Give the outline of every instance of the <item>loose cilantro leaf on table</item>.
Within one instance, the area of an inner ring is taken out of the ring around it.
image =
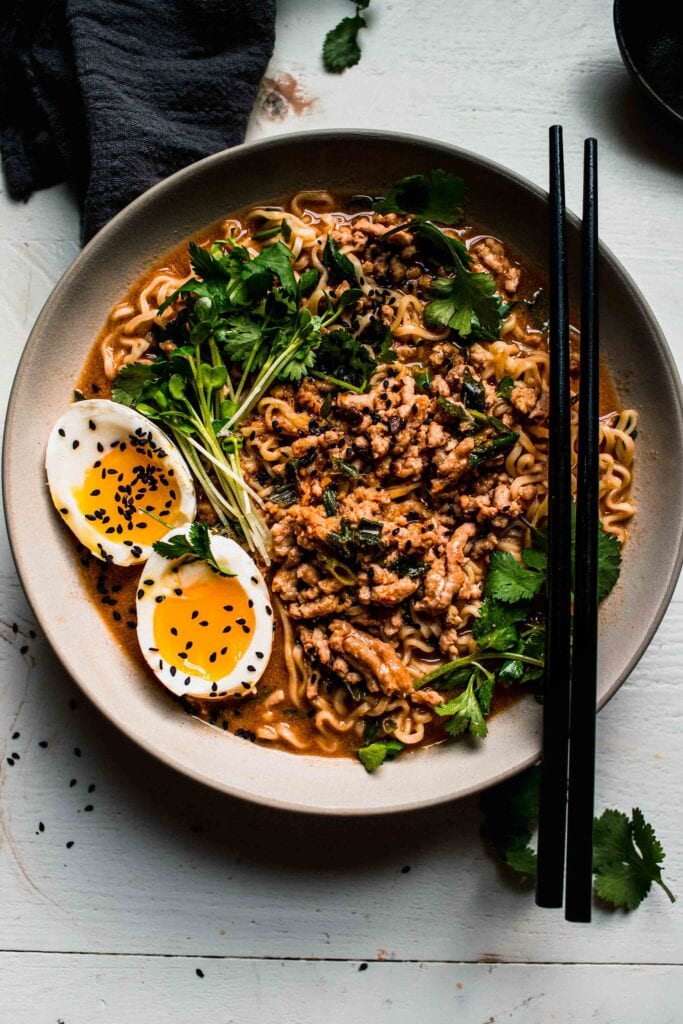
[[[502,862],[525,879],[532,880],[536,874],[536,854],[530,845],[533,830],[538,819],[540,768],[536,766],[484,792],[481,797],[480,804],[484,817],[480,833],[491,845]]]
[[[222,576],[229,577],[237,575],[226,569],[216,561],[211,548],[211,535],[207,525],[196,520],[189,528],[186,534],[176,534],[167,540],[156,541],[153,545],[155,552],[167,559],[176,559],[188,557],[206,562],[213,571]]]
[[[673,903],[676,898],[662,879],[663,847],[639,808],[634,808],[630,817],[616,810],[608,809],[593,822],[593,853],[594,891],[599,898],[613,906],[627,910],[635,910],[651,890],[652,883],[659,885]],[[530,844],[538,818],[540,767],[535,766],[481,794],[480,804],[484,817],[480,832],[505,865],[526,880],[534,880],[536,872],[536,855]]]
[[[634,808],[630,819],[623,813],[608,808],[594,821],[593,844],[593,867],[595,874],[595,892],[599,897],[615,906],[630,910],[635,909],[649,893],[653,882],[659,885],[673,903],[676,898],[663,881],[661,874],[664,851],[651,826],[646,822],[640,809]]]
[[[374,771],[387,760],[392,760],[402,752],[405,744],[393,739],[378,740],[358,749],[357,752],[358,757],[368,773],[372,773]]]
[[[360,13],[369,6],[370,0],[356,0],[356,15],[343,18],[336,26],[327,33],[323,46],[323,61],[327,71],[333,73],[340,73],[359,62],[361,55],[361,50],[357,40],[359,30],[366,27],[366,22]]]

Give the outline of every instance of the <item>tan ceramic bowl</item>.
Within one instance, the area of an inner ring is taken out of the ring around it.
[[[49,430],[70,401],[75,378],[110,308],[144,269],[194,231],[235,210],[308,188],[338,188],[376,195],[401,176],[440,167],[463,176],[469,189],[468,214],[542,268],[546,263],[546,194],[493,162],[457,148],[412,137],[376,132],[315,132],[280,137],[222,152],[185,169],[150,190],[119,214],[82,252],[52,293],[34,327],[19,366],[9,407],[4,445],[4,482],[7,519],[17,568],[38,620],[67,670],[99,708],[131,738],[171,766],[214,787],[260,803],[309,812],[363,814],[409,809],[449,800],[486,787],[534,762],[540,755],[540,708],[529,698],[493,719],[485,742],[463,740],[405,756],[370,777],[352,760],[308,757],[271,750],[216,731],[189,717],[118,648],[95,606],[86,599],[73,556],[73,546],[50,503],[42,467]],[[639,511],[625,554],[620,584],[601,610],[599,704],[604,704],[629,674],[649,642],[671,596],[681,563],[683,486],[681,385],[669,349],[645,300],[613,255],[603,247],[601,255],[601,316],[603,349],[624,401],[640,410],[636,495]],[[578,221],[572,217],[568,229],[575,301],[578,263]]]

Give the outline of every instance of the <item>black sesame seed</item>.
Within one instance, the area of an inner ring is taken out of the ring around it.
[[[74,841],[67,841],[66,845],[65,843],[67,849],[71,849],[74,845]]]
[[[74,440],[72,444],[72,447],[74,450],[78,448],[80,443],[78,440]]]
[[[48,747],[48,741],[42,740],[37,744],[42,748],[45,749]]]
[[[88,804],[82,809],[86,812],[91,812],[95,809],[94,808],[92,804]]]

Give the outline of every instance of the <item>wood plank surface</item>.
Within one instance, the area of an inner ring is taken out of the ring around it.
[[[477,798],[416,814],[356,822],[304,818],[256,808],[199,788],[134,748],[89,705],[62,670],[37,629],[20,590],[4,533],[0,543],[0,910],[3,1023],[95,1024],[130,1019],[163,1024],[199,1019],[211,1024],[364,1019],[402,1021],[545,1021],[664,1024],[681,1020],[682,913],[659,890],[631,916],[598,908],[592,926],[567,925],[558,914],[535,908],[532,893],[509,881],[481,846]],[[596,133],[601,143],[601,235],[640,285],[683,366],[681,150],[645,123],[615,46],[609,0],[538,4],[531,0],[481,0],[475,5],[372,0],[360,65],[342,76],[325,75],[318,55],[326,29],[352,10],[347,0],[279,0],[276,50],[251,121],[249,138],[329,126],[391,128],[444,139],[497,160],[546,187],[546,126],[557,119],[565,128],[569,205],[578,210],[582,138]],[[599,718],[597,805],[644,809],[667,849],[666,875],[674,892],[683,893],[683,837],[680,824],[683,633],[683,589],[676,598],[641,664]],[[62,185],[16,205],[0,194],[0,320],[3,337],[0,401],[4,405],[27,333],[51,288],[78,251],[78,217],[68,190]]]

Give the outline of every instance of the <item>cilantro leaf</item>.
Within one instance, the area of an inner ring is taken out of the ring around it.
[[[616,536],[605,531],[604,527],[599,522],[598,537],[598,597],[601,602],[613,589],[620,575],[621,561],[621,543]]]
[[[214,333],[215,339],[232,362],[243,365],[251,358],[250,365],[253,369],[259,369],[262,364],[262,358],[255,365],[254,356],[254,351],[261,341],[263,336],[263,324],[258,322],[253,318],[245,314],[222,320],[220,327]]]
[[[467,731],[480,738],[486,738],[487,728],[484,716],[490,705],[494,679],[493,675],[480,668],[484,675],[480,680],[478,671],[472,672],[469,682],[463,692],[449,701],[440,705],[436,705],[434,709],[439,716],[449,718],[444,727],[446,732],[453,737]]]
[[[358,749],[357,754],[366,771],[370,774],[377,769],[386,760],[392,760],[404,750],[404,744],[394,739],[378,740]]]
[[[545,571],[539,568],[539,560],[537,555],[529,556],[536,565],[531,565],[527,562],[528,550],[534,549],[528,549],[523,553],[524,563],[518,562],[510,552],[494,551],[490,560],[490,569],[486,584],[486,595],[500,601],[512,603],[531,599],[539,592],[545,580]]]
[[[457,176],[436,168],[427,175],[418,174],[406,177],[397,182],[384,198],[373,203],[374,212],[385,213],[396,212],[450,225],[458,223],[462,217],[462,207],[464,199],[464,181]]]
[[[646,822],[640,809],[634,808],[630,820],[626,814],[609,808],[593,821],[593,865],[595,893],[604,901],[627,910],[636,909],[648,894],[653,882],[659,885],[673,903],[676,898],[664,883],[661,875],[664,852],[650,824]],[[482,793],[480,804],[484,816],[481,833],[504,863],[522,877],[532,879],[536,872],[536,855],[529,845],[538,817],[540,777],[540,765],[534,767]]]
[[[664,859],[664,852],[650,824],[646,822],[639,808],[634,808],[630,821],[624,813],[609,809],[594,821],[593,849],[593,866],[595,873],[595,891],[599,897],[615,906],[630,910],[635,909],[649,893],[653,882],[661,886],[671,901],[675,903],[675,897],[664,883],[661,876],[661,865]]]
[[[532,830],[538,818],[540,768],[535,766],[481,794],[480,805],[484,815],[480,833],[491,845],[502,862],[525,879],[534,879],[536,872],[536,855],[529,844],[532,837]]]
[[[314,268],[309,268],[303,272],[300,276],[298,284],[299,288],[299,293],[301,297],[306,297],[313,292],[320,278],[319,272]]]
[[[211,550],[211,535],[207,525],[196,520],[191,525],[186,534],[176,534],[168,539],[156,541],[153,545],[155,552],[165,558],[173,560],[189,556],[206,562],[213,571],[220,575],[233,578],[236,574],[220,565],[216,560]]]
[[[356,5],[356,15],[349,17],[345,17],[332,29],[327,34],[324,41],[322,55],[325,68],[329,73],[340,73],[359,62],[361,55],[361,50],[357,39],[359,30],[366,27],[366,22],[359,12],[367,7],[369,0]]]
[[[247,265],[248,273],[246,277],[247,287],[250,281],[258,281],[255,298],[261,287],[264,273],[268,275],[266,287],[272,283],[272,275],[276,275],[279,280],[281,288],[287,297],[293,300],[297,298],[297,284],[292,267],[292,252],[283,242],[278,242],[263,250]]]
[[[128,407],[135,407],[143,397],[145,387],[153,375],[153,369],[151,365],[137,362],[124,365],[119,372],[115,380],[112,390],[112,401]]]
[[[353,287],[357,285],[356,270],[351,260],[340,249],[339,245],[332,236],[328,235],[323,250],[322,259],[324,266],[328,269],[329,278],[332,284],[338,284],[345,280]]]
[[[432,298],[424,310],[424,319],[428,327],[439,329],[449,327],[457,332],[462,338],[472,337],[494,341],[499,336],[501,321],[501,300],[497,293],[495,280],[487,273],[477,273],[460,266],[454,277],[434,278],[432,285]]]
[[[480,650],[495,650],[503,652],[511,648],[515,648],[519,641],[519,633],[516,625],[524,620],[528,612],[527,606],[521,604],[507,605],[486,596],[480,607],[478,617],[474,619],[472,626],[472,633],[478,644]]]

